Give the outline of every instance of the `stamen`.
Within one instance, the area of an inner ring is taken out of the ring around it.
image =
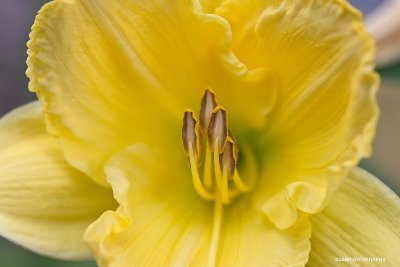
[[[228,195],[228,191],[227,176],[225,172],[223,176],[221,172],[221,167],[219,159],[218,146],[218,139],[215,146],[214,147],[214,169],[218,192],[220,193],[221,200],[223,204],[228,204],[229,202]]]
[[[217,106],[217,104],[215,100],[215,93],[209,88],[208,87],[205,91],[201,101],[200,116],[200,128],[204,134],[206,136],[208,132],[208,128],[211,116],[213,111]]]
[[[205,154],[204,173],[204,179],[205,187],[209,189],[211,189],[213,185],[211,170],[211,154],[212,154],[209,146],[207,143],[209,142],[207,141],[206,140],[205,149]]]
[[[215,196],[207,191],[203,186],[201,182],[196,164],[196,161],[194,155],[192,143],[189,143],[189,154],[190,164],[192,175],[193,182],[195,189],[200,196],[207,200],[214,200]]]
[[[189,155],[189,144],[194,144],[194,157],[196,158],[196,162],[198,161],[199,155],[199,146],[198,127],[198,122],[195,117],[194,112],[190,110],[186,110],[184,114],[182,132],[182,140],[185,152]]]
[[[225,143],[227,136],[228,132],[227,121],[227,116],[226,111],[223,107],[219,106],[213,110],[210,120],[208,132],[208,139],[213,150],[215,143],[218,143],[218,154],[222,153],[224,151]]]
[[[193,111],[189,110],[185,111],[183,120],[182,135],[183,146],[188,157],[190,165],[194,187],[197,193],[206,200],[211,200],[219,203],[225,205],[229,204],[234,198],[243,193],[248,192],[252,189],[254,183],[247,184],[242,180],[236,167],[238,158],[238,149],[237,144],[228,128],[227,113],[225,109],[216,103],[215,95],[210,89],[206,89],[201,101],[200,120],[198,121]],[[199,173],[198,166],[202,165],[203,171]]]
[[[240,191],[244,193],[249,192],[252,190],[253,184],[252,182],[246,185],[241,178],[236,169],[233,176],[233,180],[235,185],[238,189]]]
[[[235,149],[234,141],[228,136],[223,154],[220,155],[221,167],[222,170],[226,169],[227,173],[229,179],[232,179],[236,166],[236,161],[234,149]]]
[[[228,172],[226,168],[225,167],[222,171],[221,183],[221,187],[220,189],[221,193],[221,197],[223,204],[229,204],[230,200],[229,195],[228,175]]]
[[[206,188],[212,188],[213,183],[211,175],[211,151],[209,147],[207,138],[208,134],[208,129],[211,117],[213,111],[217,105],[215,98],[215,94],[209,87],[205,91],[201,101],[200,116],[200,131],[205,139],[204,141],[205,145],[205,152],[204,175],[204,183]]]
[[[243,193],[249,192],[255,184],[251,181],[248,185],[242,180],[236,167],[238,158],[238,147],[236,142],[228,128],[227,111],[216,102],[215,95],[208,87],[205,91],[201,101],[200,116],[200,120],[198,121],[193,111],[189,110],[185,111],[183,120],[182,135],[183,146],[189,160],[193,183],[196,192],[204,199],[210,201],[214,201],[214,215],[211,240],[208,261],[208,267],[214,267],[217,263],[217,258],[223,213],[223,206],[229,204],[234,198]],[[204,165],[204,170],[199,174],[198,166]]]
[[[237,143],[234,138],[230,130],[228,128],[228,137],[232,140],[233,144],[233,154],[235,162],[238,160],[238,156],[239,150],[237,144]]]

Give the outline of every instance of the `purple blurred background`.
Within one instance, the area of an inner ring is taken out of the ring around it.
[[[28,81],[25,75],[26,63],[26,44],[32,23],[33,23],[36,12],[46,1],[20,0],[0,0],[0,89],[0,115],[5,113],[14,108],[35,98],[33,94],[27,93],[27,85]]]

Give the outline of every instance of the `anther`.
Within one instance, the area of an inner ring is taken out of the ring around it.
[[[207,88],[205,91],[203,96],[201,100],[200,115],[200,128],[204,135],[206,135],[207,134],[210,120],[213,110],[217,107],[217,104],[215,98],[215,94],[211,89]]]
[[[198,158],[199,154],[198,126],[198,122],[195,117],[194,112],[190,110],[186,110],[184,114],[182,132],[182,140],[184,148],[186,154],[189,154],[189,150],[190,144],[192,145],[194,152],[195,157]]]
[[[228,128],[228,139],[230,139],[232,141],[233,145],[233,155],[235,162],[238,160],[239,149],[238,148],[236,141],[233,136],[230,130]]]
[[[222,205],[228,205],[234,198],[243,193],[249,192],[255,183],[248,183],[241,179],[237,168],[238,152],[237,144],[233,136],[228,127],[227,111],[217,103],[215,95],[210,89],[206,89],[201,101],[200,116],[200,120],[197,120],[195,113],[191,110],[185,111],[183,119],[182,136],[183,145],[190,164],[190,168],[192,176],[194,188],[199,195],[204,199],[210,201],[215,201],[216,205],[221,207],[215,210],[222,209]]]
[[[208,132],[208,137],[209,143],[211,147],[211,151],[214,151],[214,145],[218,143],[218,153],[221,154],[224,150],[227,137],[228,133],[227,120],[227,116],[226,111],[223,107],[219,106],[213,110],[210,120]]]
[[[208,87],[205,91],[201,100],[200,117],[198,122],[193,111],[189,110],[185,111],[183,120],[182,135],[183,146],[189,160],[194,188],[199,196],[208,201],[214,201],[214,218],[212,230],[208,262],[208,266],[215,266],[221,229],[221,225],[223,213],[223,206],[231,203],[233,199],[243,193],[249,192],[252,189],[253,183],[249,185],[242,180],[236,167],[238,158],[238,148],[236,142],[228,128],[227,111],[221,106],[217,105],[215,94]],[[203,170],[198,171],[201,166]]]
[[[233,140],[229,137],[228,136],[226,143],[224,152],[220,155],[220,166],[223,173],[226,172],[228,179],[232,180],[235,171],[236,165],[236,161],[237,159],[235,155],[235,145]]]

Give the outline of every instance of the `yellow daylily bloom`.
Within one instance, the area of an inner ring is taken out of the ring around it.
[[[355,167],[361,158],[369,155],[378,113],[375,96],[378,78],[374,70],[374,44],[363,28],[361,15],[344,1],[258,0],[211,0],[145,1],[55,0],[45,5],[38,14],[30,36],[28,64],[29,87],[42,103],[46,133],[40,114],[40,104],[30,104],[1,119],[0,143],[8,145],[0,149],[0,189],[11,194],[0,195],[2,207],[0,216],[7,218],[0,226],[1,234],[39,253],[72,259],[87,256],[82,243],[88,244],[99,266],[321,266],[335,264],[335,257],[381,257],[391,266],[399,264],[396,253],[400,245],[399,198],[371,175]],[[49,243],[43,242],[43,227],[51,227]],[[31,205],[45,207],[52,195],[56,197],[47,209],[30,209]],[[8,186],[9,180],[17,180],[18,188]],[[32,136],[33,126],[42,129]],[[23,227],[32,224],[34,228]]]

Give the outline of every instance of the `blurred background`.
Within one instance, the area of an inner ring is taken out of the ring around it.
[[[400,58],[400,0],[349,0],[364,13],[367,27],[378,42],[378,70],[382,78],[382,83],[378,95],[381,111],[381,115],[378,127],[377,136],[374,143],[374,153],[371,158],[362,162],[361,166],[380,178],[400,196]],[[28,81],[25,75],[26,65],[26,44],[32,23],[39,8],[47,1],[43,0],[0,0],[0,117],[16,107],[35,99],[35,95],[28,92],[27,87]],[[21,248],[5,240],[0,238],[0,267],[93,267],[97,265],[93,262],[67,262],[55,260],[39,256]]]

